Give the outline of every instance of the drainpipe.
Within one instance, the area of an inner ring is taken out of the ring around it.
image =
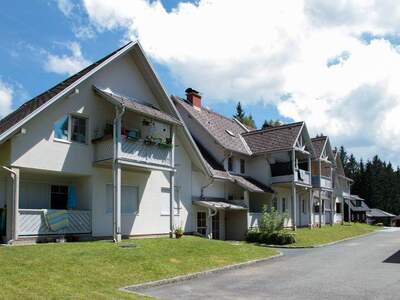
[[[12,224],[11,239],[9,242],[10,244],[18,239],[18,220],[19,198],[19,169],[14,170],[4,166],[2,168],[7,171],[10,172],[13,183],[12,203],[13,217],[11,224]]]
[[[209,239],[213,239],[213,238],[212,229],[213,231],[212,222],[212,217],[216,215],[217,215],[218,211],[217,209],[209,208],[208,209],[209,220],[210,228]]]
[[[113,140],[114,144],[113,159],[113,185],[114,189],[113,198],[113,238],[114,242],[120,242],[122,234],[121,231],[121,166],[118,161],[119,159],[121,148],[121,125],[122,117],[125,112],[125,107],[123,104],[120,106],[116,106],[116,115],[113,123],[114,131]]]
[[[206,185],[205,185],[201,187],[201,191],[200,200],[204,200],[204,190],[214,182],[214,178],[212,176],[210,180]]]

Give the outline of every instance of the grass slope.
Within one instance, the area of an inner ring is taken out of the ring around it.
[[[276,254],[274,250],[249,244],[241,243],[237,245],[228,242],[209,240],[186,236],[181,239],[156,238],[124,241],[122,245],[135,244],[137,248],[122,248],[108,241],[87,242],[59,244],[45,244],[28,246],[0,247],[0,299],[46,299],[50,298],[99,299],[114,298],[131,299],[139,296],[118,291],[118,288],[128,285],[171,277],[179,275],[269,256]]]
[[[348,224],[343,225],[333,225],[335,226],[326,225],[321,228],[316,228],[312,229],[304,228],[298,229],[296,232],[296,243],[290,246],[314,246],[332,242],[372,232],[380,228],[378,227],[360,223],[354,223]]]

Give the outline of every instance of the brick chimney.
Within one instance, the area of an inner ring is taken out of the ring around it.
[[[202,105],[201,100],[201,93],[191,88],[187,88],[185,91],[187,99],[188,102],[191,103],[194,108],[201,109]]]

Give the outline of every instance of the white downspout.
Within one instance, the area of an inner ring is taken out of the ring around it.
[[[11,239],[9,242],[10,244],[18,239],[18,220],[19,198],[19,172],[4,166],[2,166],[3,169],[11,173],[11,177],[13,182],[12,205],[13,211],[13,219],[11,223],[12,224]]]
[[[114,189],[113,198],[113,238],[114,242],[120,242],[122,237],[121,228],[121,167],[118,160],[120,155],[121,147],[121,123],[122,117],[125,112],[125,106],[121,104],[121,107],[116,106],[116,116],[113,123],[114,127],[114,131],[113,140],[114,144],[113,159],[113,185]]]

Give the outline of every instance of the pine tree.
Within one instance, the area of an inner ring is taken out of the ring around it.
[[[245,114],[240,101],[239,101],[236,107],[236,113],[233,117],[237,119],[242,122],[243,122],[243,120],[245,116]]]

